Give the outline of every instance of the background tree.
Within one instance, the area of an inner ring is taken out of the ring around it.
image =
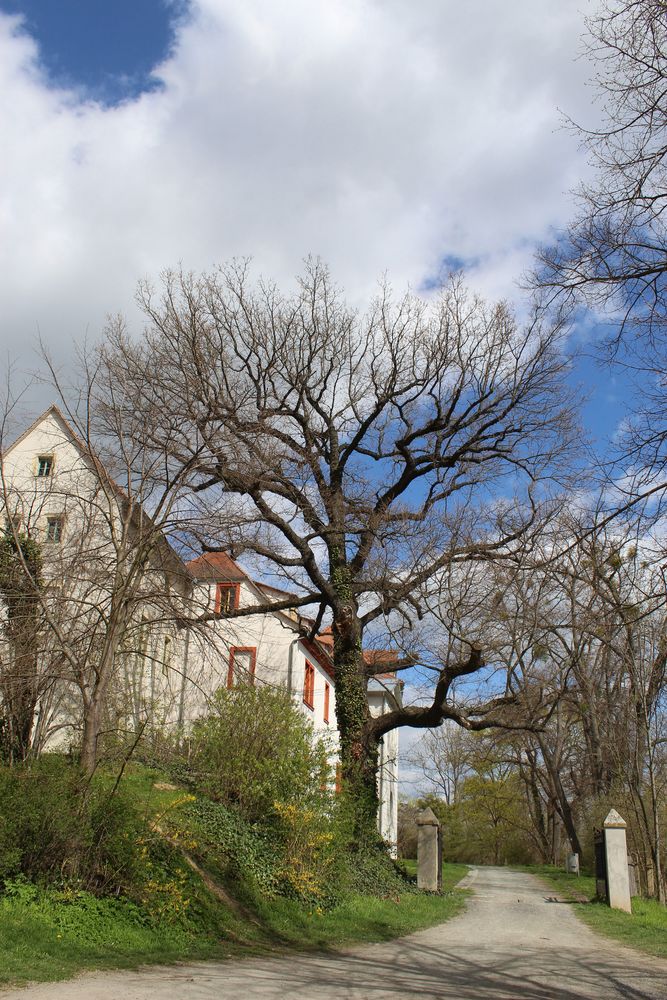
[[[528,832],[543,860],[561,864],[566,839],[586,864],[591,858],[591,831],[614,805],[629,822],[629,841],[644,891],[662,898],[664,799],[667,776],[665,594],[662,542],[645,534],[641,517],[632,523],[597,521],[595,512],[563,512],[533,549],[530,560],[517,564],[496,564],[477,567],[475,587],[459,579],[458,605],[452,583],[439,591],[440,615],[456,610],[459,631],[486,637],[487,654],[505,677],[506,690],[514,700],[515,718],[480,741],[479,734],[463,734],[470,748],[466,758],[467,774],[478,774],[480,749],[487,746],[488,756],[517,780]],[[451,752],[445,739],[426,738],[414,757],[423,760],[426,778],[447,794]],[[459,703],[478,697],[470,680],[456,693]]]
[[[412,799],[402,799],[398,805],[397,842],[398,857],[412,859],[417,858],[418,844],[418,830],[417,819],[420,809],[418,802]]]
[[[310,262],[295,294],[286,297],[270,284],[251,285],[246,266],[233,266],[203,277],[167,273],[161,295],[144,285],[139,297],[147,319],[146,333],[138,342],[129,337],[121,320],[109,330],[101,361],[126,390],[128,413],[160,413],[150,425],[152,455],[169,455],[171,469],[196,470],[194,492],[202,513],[204,547],[219,546],[221,521],[236,520],[227,545],[237,555],[244,552],[296,589],[295,597],[267,607],[315,605],[314,635],[328,616],[333,626],[336,698],[344,781],[357,806],[358,836],[375,836],[377,747],[383,735],[397,726],[431,727],[450,717],[469,727],[490,725],[490,703],[481,716],[448,700],[453,681],[482,667],[482,651],[461,637],[457,651],[439,671],[427,706],[407,706],[371,719],[365,694],[369,676],[388,667],[369,664],[362,655],[363,635],[392,613],[408,622],[423,612],[419,588],[438,571],[458,561],[493,559],[513,555],[534,529],[546,501],[545,484],[557,478],[574,437],[571,404],[563,385],[566,364],[561,352],[561,323],[547,324],[538,311],[519,324],[506,305],[487,306],[454,281],[430,306],[409,294],[396,303],[386,287],[364,316],[347,307],[322,264]]]
[[[457,799],[459,790],[466,775],[470,773],[471,765],[476,749],[468,731],[448,720],[437,728],[428,731],[412,749],[408,757],[409,763],[422,772],[425,779],[432,787],[435,794],[442,796],[449,805]]]
[[[597,13],[587,19],[586,52],[597,70],[593,82],[602,105],[602,123],[595,129],[572,123],[588,149],[594,169],[592,181],[578,190],[579,211],[559,244],[541,250],[538,282],[541,286],[584,297],[589,304],[620,309],[619,335],[631,329],[645,336],[664,336],[666,315],[667,243],[664,214],[667,203],[667,6],[664,0],[606,0]]]
[[[582,304],[592,308],[595,320],[607,331],[605,356],[621,364],[629,395],[634,383],[634,404],[614,441],[614,453],[625,471],[621,498],[634,502],[646,495],[658,500],[658,514],[663,515],[665,491],[657,478],[667,465],[667,426],[665,422],[667,373],[667,229],[665,223],[667,200],[667,7],[664,0],[604,0],[597,13],[587,20],[586,51],[596,70],[592,83],[602,107],[601,125],[591,128],[570,122],[589,152],[593,178],[577,191],[578,212],[557,243],[541,248],[531,283],[559,303]]]

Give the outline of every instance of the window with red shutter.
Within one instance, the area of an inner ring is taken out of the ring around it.
[[[312,710],[314,706],[315,674],[315,668],[306,660],[305,668],[304,681],[303,700],[304,704]]]
[[[256,665],[256,647],[231,647],[229,657],[229,662],[227,680],[227,687],[231,688],[239,684],[245,684],[254,685]]]
[[[330,686],[328,682],[325,682],[324,695],[324,712],[323,716],[324,722],[328,724],[330,720]]]

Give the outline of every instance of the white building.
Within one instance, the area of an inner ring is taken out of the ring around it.
[[[310,719],[316,732],[327,736],[335,748],[338,742],[332,664],[324,645],[317,640],[310,642],[304,634],[305,620],[294,611],[277,611],[229,619],[222,617],[207,624],[203,640],[199,631],[191,633],[187,671],[208,696],[221,686],[229,687],[242,683],[288,688]],[[195,612],[199,614],[215,613],[262,605],[273,599],[286,597],[286,593],[252,580],[240,566],[225,553],[207,553],[186,564],[193,581],[193,597]],[[199,715],[202,708],[193,699],[188,709],[187,721]]]
[[[119,659],[107,696],[107,712],[118,724],[137,729],[149,715],[154,726],[186,726],[205,712],[208,699],[220,688],[246,683],[287,688],[318,734],[326,737],[336,755],[338,742],[331,634],[327,630],[312,640],[307,637],[313,624],[293,610],[264,612],[231,619],[223,617],[224,612],[286,598],[286,593],[254,580],[225,553],[207,553],[185,564],[137,503],[129,500],[54,405],[29,427],[2,455],[4,519],[41,542],[47,580],[59,581],[60,628],[67,628],[70,642],[101,642],[113,603],[114,583],[121,568],[126,571],[141,544],[149,543],[141,574],[131,594]],[[53,731],[62,739],[67,730],[66,716],[75,717],[74,708],[86,689],[87,677],[68,677],[64,670],[60,683],[50,685],[37,708],[37,728],[45,741]],[[395,846],[397,825],[398,733],[386,735],[381,748],[379,829],[384,839]],[[392,673],[380,674],[369,683],[369,706],[374,715],[400,704],[401,684]],[[195,609],[196,617],[212,615],[204,627],[182,626]],[[367,651],[367,658],[393,658],[385,651]]]
[[[200,688],[211,694],[219,687],[251,679],[252,683],[287,687],[319,735],[326,736],[335,753],[338,743],[333,664],[333,636],[326,629],[311,641],[304,634],[313,624],[295,611],[276,611],[234,619],[221,618],[210,624],[208,640],[201,644],[194,636],[190,641],[187,671]],[[252,580],[240,566],[225,553],[207,553],[188,563],[187,568],[195,582],[196,607],[202,613],[248,607],[287,597],[285,592]],[[398,794],[398,733],[395,729],[384,737],[380,750],[379,795],[380,799],[379,828],[383,838],[392,845],[396,845]],[[376,715],[400,706],[402,684],[392,672],[380,673],[369,682],[368,693],[370,712]],[[366,650],[365,657],[371,662],[395,659],[392,651]],[[197,717],[205,701],[192,698],[184,721]]]

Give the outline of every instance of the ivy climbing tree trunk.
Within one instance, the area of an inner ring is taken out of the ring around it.
[[[39,546],[33,540],[8,528],[0,542],[0,593],[5,608],[6,622],[6,640],[1,663],[0,684],[3,712],[0,722],[0,754],[9,763],[25,760],[30,751],[35,712],[40,690],[39,669],[40,600],[38,595],[42,584],[42,564]]]
[[[378,744],[369,726],[369,712],[367,696],[367,680],[361,645],[361,633],[357,616],[344,604],[338,615],[334,615],[333,627],[336,704],[344,791],[354,810],[354,835],[357,846],[369,846],[378,842],[377,818],[378,802],[377,786]]]

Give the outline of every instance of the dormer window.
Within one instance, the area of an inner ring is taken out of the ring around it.
[[[64,518],[61,516],[50,516],[47,518],[46,541],[50,543],[60,543],[62,539]]]
[[[37,460],[37,472],[36,474],[38,478],[46,478],[51,476],[53,467],[53,455],[40,455]]]
[[[216,587],[215,610],[217,614],[228,614],[232,611],[237,609],[239,605],[239,592],[240,588],[239,584],[229,583],[218,583]]]

